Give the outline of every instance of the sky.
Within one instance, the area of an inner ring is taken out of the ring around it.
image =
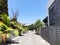
[[[13,17],[12,12],[15,12],[17,9],[19,11],[19,15],[17,20],[19,21],[17,22],[29,24],[33,23],[38,19],[43,20],[47,15],[47,6],[48,0],[8,0],[8,4],[9,16],[12,18]]]

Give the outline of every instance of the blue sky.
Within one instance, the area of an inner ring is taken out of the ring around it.
[[[46,10],[47,6],[48,0],[8,0],[8,4],[9,12],[9,16],[12,17],[12,9],[15,13],[16,10],[20,10],[19,11],[18,21],[22,23],[29,23],[29,24],[33,23],[38,19],[43,20],[47,15],[47,8]]]

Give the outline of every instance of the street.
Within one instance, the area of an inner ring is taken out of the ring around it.
[[[17,42],[20,42],[17,44],[10,44],[13,45],[51,45],[40,36],[35,34],[36,33],[32,31],[28,31],[25,35],[24,33],[24,36],[20,36],[16,37],[13,39],[11,39]]]

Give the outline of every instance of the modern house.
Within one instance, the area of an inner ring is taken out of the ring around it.
[[[55,26],[60,26],[60,0],[51,0],[53,1],[50,0],[48,4],[48,13],[49,13],[47,17],[48,18],[46,18],[43,20],[45,23],[46,25],[48,22],[48,26],[57,25]],[[45,21],[45,20],[46,20],[47,21]]]

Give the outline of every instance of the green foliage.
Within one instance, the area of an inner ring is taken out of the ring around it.
[[[15,29],[14,31],[17,32],[15,33],[16,35],[21,34],[21,31],[22,31],[22,26],[20,25],[21,24],[15,21],[11,21],[12,27],[13,29]],[[18,30],[18,31],[15,30]],[[21,31],[20,31],[21,30]],[[19,32],[18,31],[19,31]]]
[[[2,14],[1,17],[2,17],[2,21],[8,26],[10,26],[10,21],[9,17],[5,14]]]
[[[19,31],[17,30],[14,31],[15,36],[18,36],[19,35]]]
[[[14,20],[10,20],[8,16],[9,15],[4,14],[0,14],[0,16],[2,19],[0,22],[0,33],[6,34],[8,39],[10,37],[10,33],[11,34],[15,36],[19,36],[17,35],[21,34],[21,31],[26,32],[28,29],[28,27],[21,24]],[[12,27],[12,25],[13,25],[13,26]]]
[[[19,34],[18,30],[16,29],[8,28],[8,29],[4,31],[7,33],[7,37],[10,37],[10,33],[11,34],[15,36],[18,36]]]
[[[8,9],[7,4],[7,0],[0,0],[0,14],[4,14],[2,13],[8,14]]]
[[[38,30],[44,26],[44,23],[42,22],[38,19],[38,21],[37,19],[34,25],[35,30]]]
[[[29,26],[29,30],[33,30],[34,28],[34,24],[32,24]]]
[[[2,22],[0,22],[0,31],[4,32],[8,27]]]
[[[6,27],[5,26],[1,26],[2,29],[1,30],[3,33],[6,29]]]
[[[0,2],[3,2],[4,2],[4,0],[0,0]],[[3,4],[1,3],[0,5],[2,8]]]
[[[44,25],[45,24],[41,21],[40,20],[39,18],[38,21],[37,19],[35,23],[28,26],[29,30],[31,30],[35,29],[36,31],[41,29]]]
[[[23,27],[22,30],[24,32],[26,32],[28,29],[28,27]]]

